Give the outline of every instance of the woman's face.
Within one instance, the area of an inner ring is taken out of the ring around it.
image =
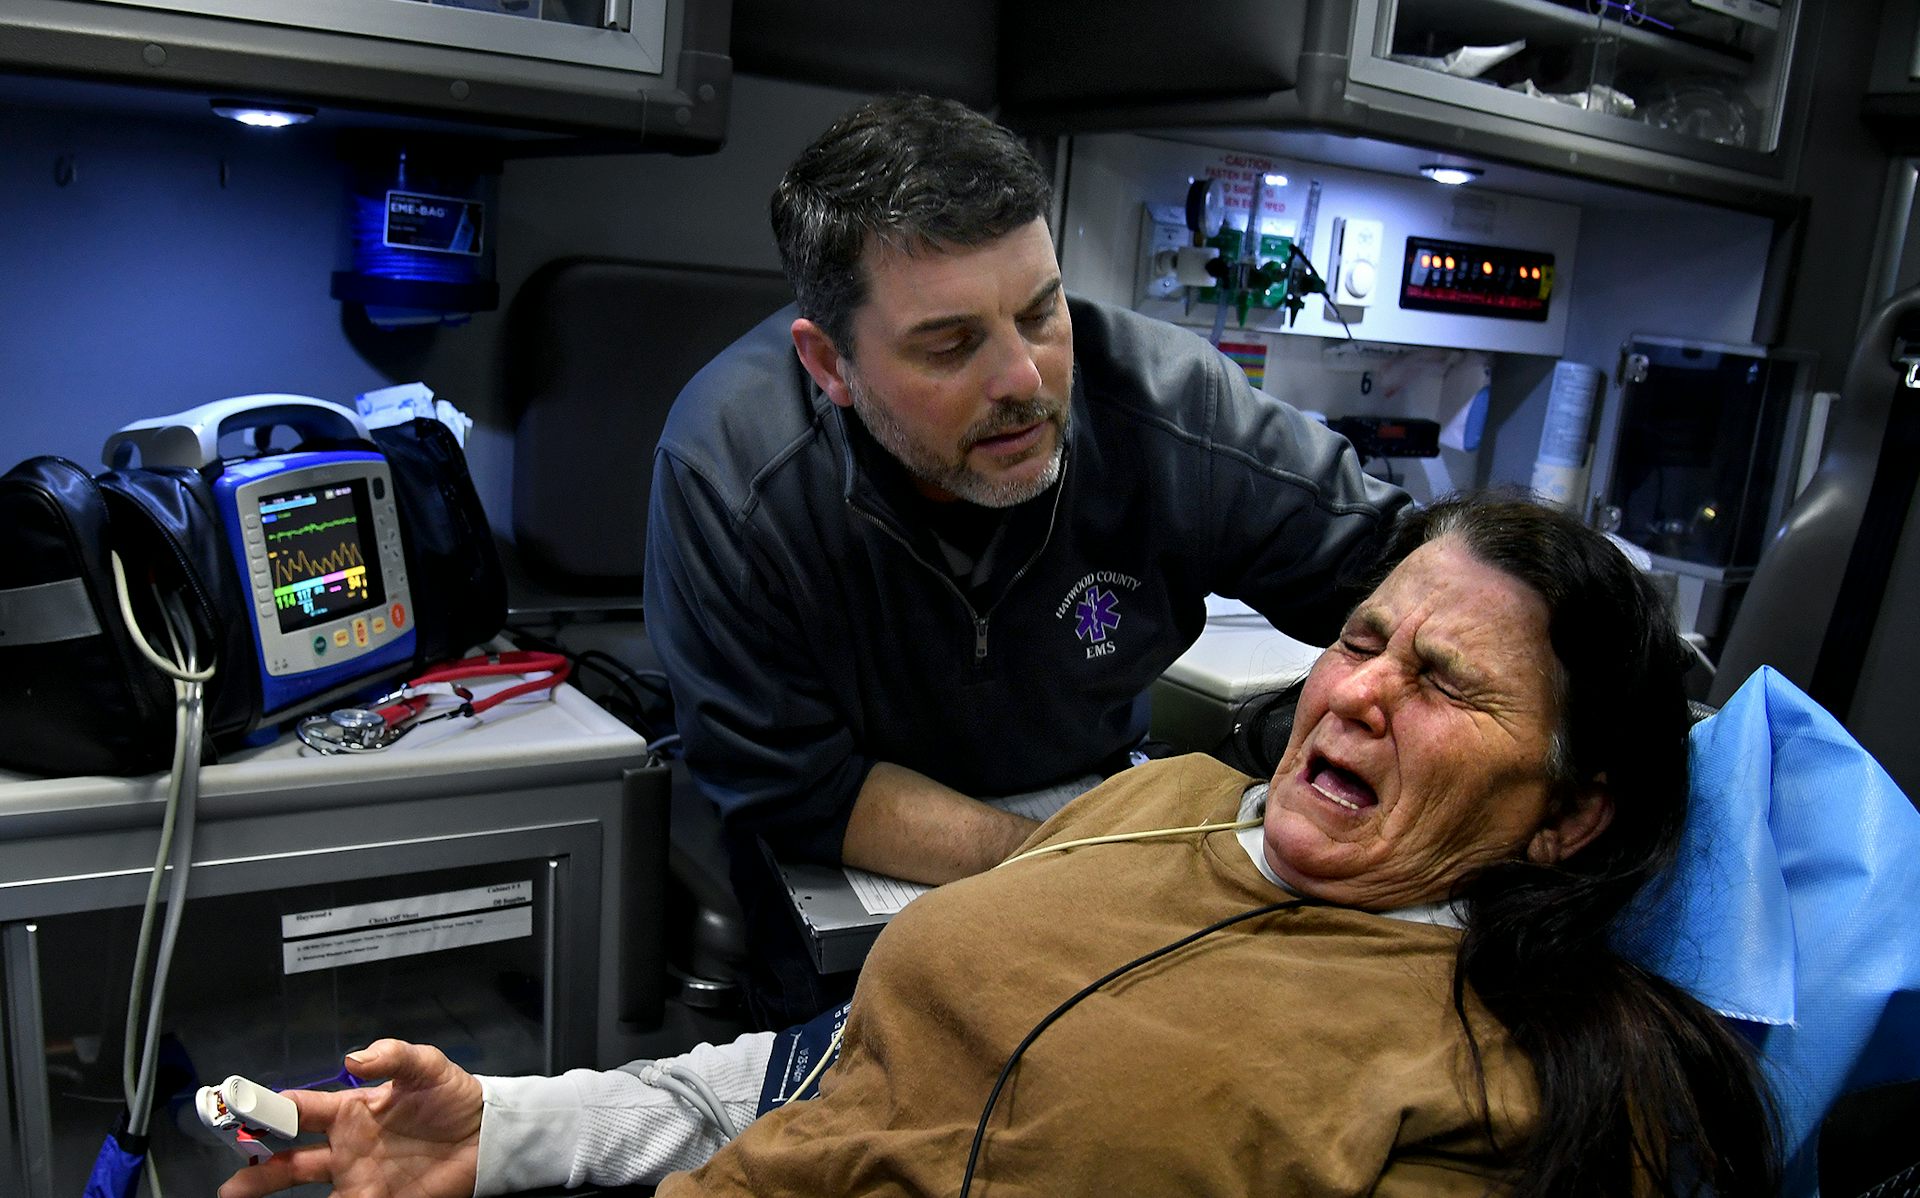
[[[1490,862],[1523,854],[1550,861],[1570,851],[1545,824],[1549,796],[1548,755],[1559,720],[1558,665],[1549,645],[1546,604],[1530,587],[1474,558],[1455,538],[1441,538],[1414,551],[1350,616],[1338,641],[1317,660],[1302,693],[1288,747],[1273,778],[1264,824],[1264,853],[1279,876],[1298,892],[1346,905],[1380,911],[1443,898],[1463,876]]]

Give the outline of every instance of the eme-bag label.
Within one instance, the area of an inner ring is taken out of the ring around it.
[[[472,256],[481,255],[484,205],[477,201],[390,189],[387,194],[383,244],[391,248]]]

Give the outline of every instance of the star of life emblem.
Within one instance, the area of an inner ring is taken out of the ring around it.
[[[1075,605],[1076,636],[1093,644],[1105,642],[1108,633],[1119,625],[1121,617],[1117,610],[1118,598],[1116,592],[1088,586],[1083,598]]]

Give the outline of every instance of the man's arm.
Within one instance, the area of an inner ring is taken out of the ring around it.
[[[757,560],[746,528],[735,523],[722,500],[696,473],[664,449],[657,455],[649,517],[645,603],[648,636],[670,681],[688,768],[731,830],[764,836],[786,860],[834,861],[842,841],[845,819],[873,762],[864,756],[814,653],[806,620],[785,590],[782,566]]]
[[[882,762],[874,765],[856,796],[842,846],[842,860],[848,865],[927,884],[939,884],[984,871],[1004,860],[1039,826],[1036,821],[984,804],[903,766]]]
[[[1279,401],[1252,389],[1244,373],[1216,354],[1212,360],[1220,402],[1212,422],[1215,439],[1238,453],[1216,453],[1208,494],[1195,508],[1217,518],[1212,540],[1216,550],[1213,590],[1247,602],[1283,631],[1310,644],[1324,644],[1335,635],[1349,608],[1367,589],[1364,577],[1410,499],[1406,491],[1365,473],[1348,440]]]
[[[657,456],[649,521],[646,605],[650,637],[671,682],[688,766],[733,828],[763,836],[784,860],[838,861],[919,882],[940,883],[979,872],[1004,859],[1037,825],[973,800],[909,769],[865,757],[812,657],[805,620],[767,580],[779,570],[754,568],[743,539],[707,488],[668,453]]]

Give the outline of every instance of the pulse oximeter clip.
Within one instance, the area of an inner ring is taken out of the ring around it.
[[[230,1137],[236,1148],[253,1165],[270,1159],[274,1152],[257,1137],[264,1133],[291,1141],[299,1132],[299,1112],[293,1101],[273,1090],[233,1074],[218,1086],[203,1086],[196,1093],[195,1107],[201,1121],[206,1127],[225,1138]]]
[[[572,664],[561,654],[519,650],[473,657],[431,669],[366,707],[340,709],[303,718],[295,727],[301,742],[324,754],[369,752],[387,748],[418,726],[444,719],[475,716],[508,699],[557,686],[568,677]],[[522,674],[547,670],[546,676],[523,681],[477,700],[460,681]],[[423,714],[438,695],[452,695],[459,704],[430,715]]]

